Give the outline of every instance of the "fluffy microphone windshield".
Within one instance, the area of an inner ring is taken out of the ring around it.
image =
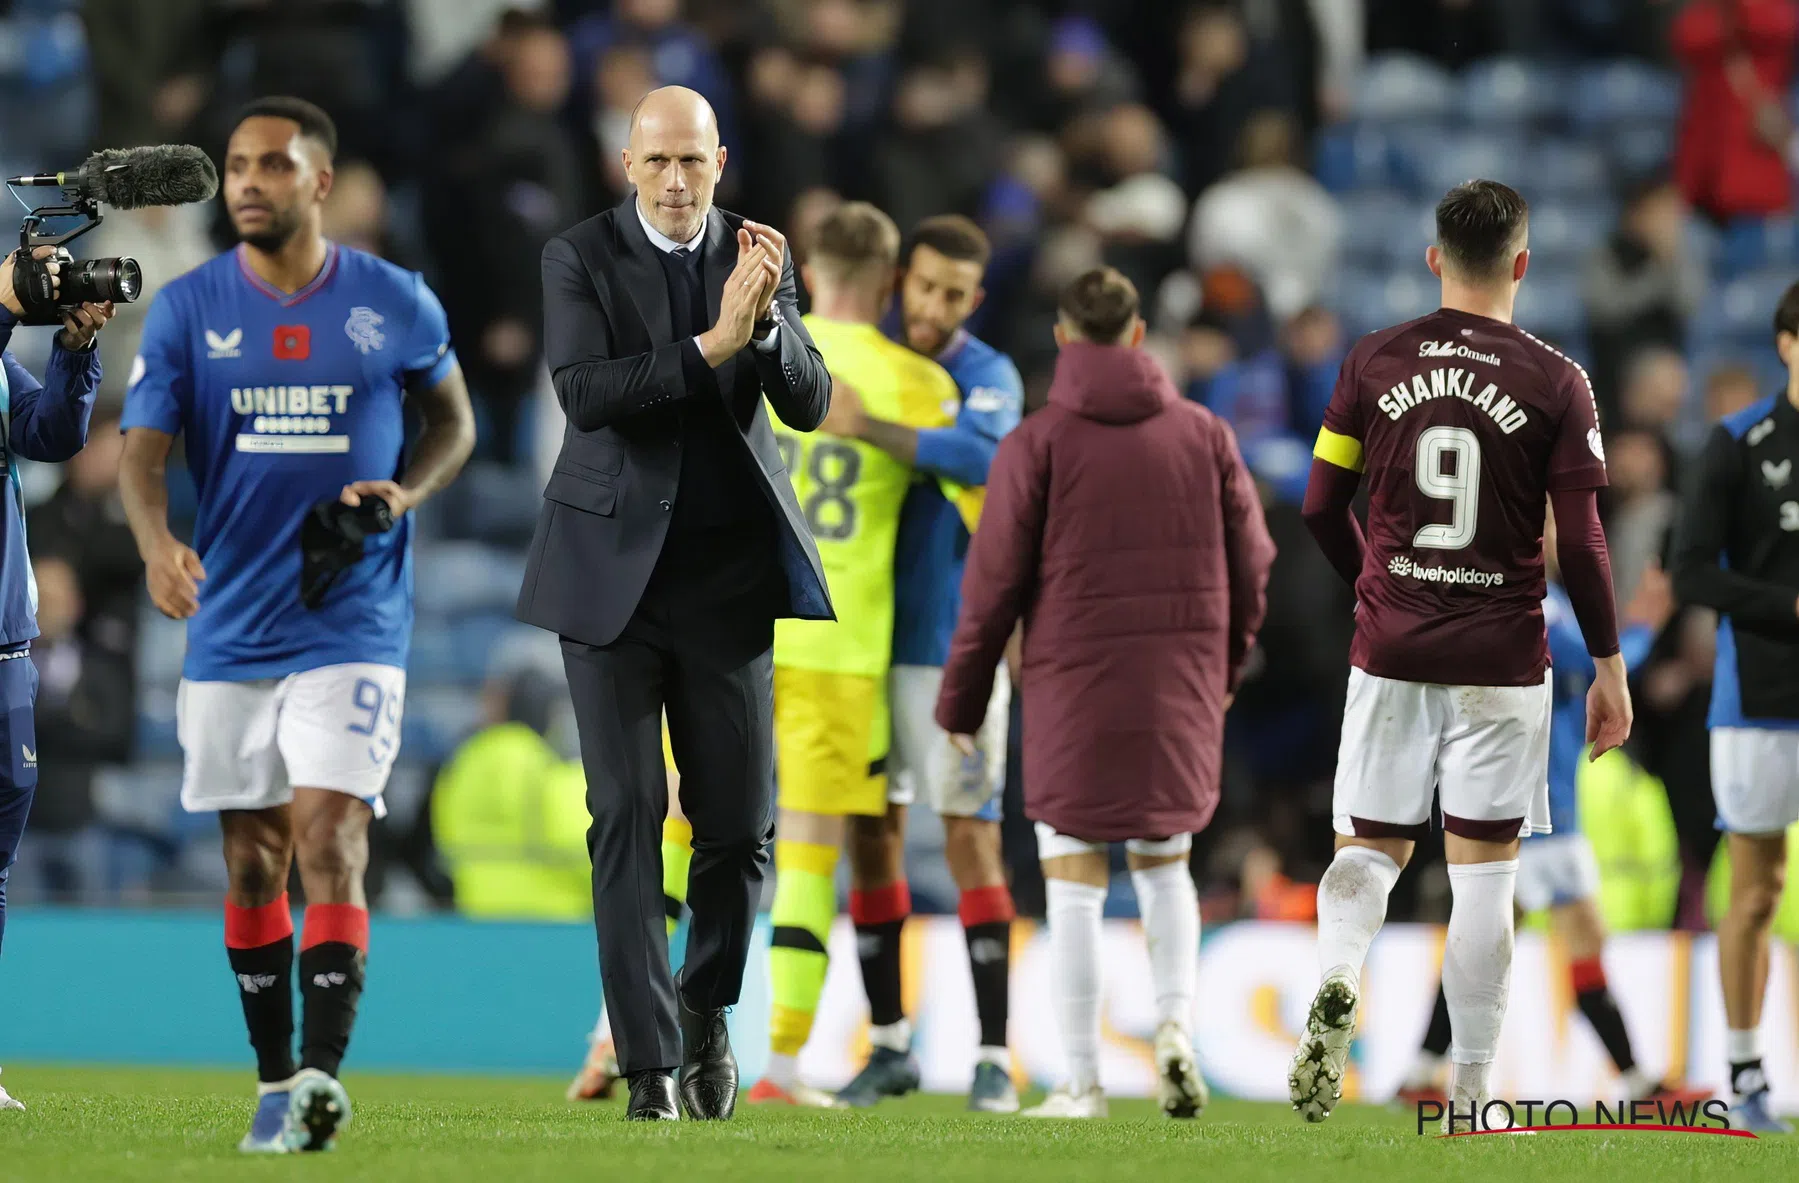
[[[103,204],[122,210],[156,206],[180,205],[210,200],[218,190],[218,177],[212,162],[202,150],[190,145],[163,145],[120,149],[105,149],[91,155],[82,167],[82,178],[89,193]]]

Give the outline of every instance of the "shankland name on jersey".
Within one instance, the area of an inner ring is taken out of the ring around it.
[[[226,253],[168,284],[152,302],[126,396],[123,426],[185,435],[187,461],[200,497],[193,542],[208,572],[191,626],[184,676],[191,681],[246,681],[350,662],[405,666],[411,630],[410,521],[365,542],[364,557],[344,576],[318,611],[300,604],[298,534],[306,513],[353,481],[398,478],[403,467],[405,439],[403,404],[408,385],[435,386],[455,365],[443,309],[419,276],[361,252],[333,245],[317,278],[293,294],[275,290],[249,270],[240,250]]]
[[[1392,421],[1398,421],[1405,413],[1436,399],[1458,398],[1468,402],[1491,418],[1503,434],[1511,435],[1530,420],[1524,408],[1507,395],[1502,393],[1495,382],[1481,383],[1476,394],[1477,376],[1473,371],[1457,368],[1440,368],[1412,375],[1409,380],[1396,383],[1377,400],[1377,406]],[[1475,358],[1497,365],[1497,359],[1473,354]]]

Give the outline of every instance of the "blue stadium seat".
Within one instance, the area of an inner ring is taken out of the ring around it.
[[[1546,201],[1532,204],[1528,239],[1536,266],[1563,269],[1577,267],[1593,249],[1601,245],[1615,225],[1616,215],[1610,207],[1602,204]]]
[[[1534,140],[1528,152],[1529,170],[1520,179],[1520,187],[1534,203],[1538,197],[1551,195],[1585,199],[1592,199],[1608,193],[1608,163],[1603,152],[1587,142],[1565,139]]]
[[[1430,162],[1439,158],[1450,149],[1459,134],[1438,123],[1414,122],[1386,129],[1389,174],[1393,185],[1411,191],[1414,195],[1435,200],[1442,193],[1429,191],[1427,172]]]
[[[1717,286],[1702,303],[1690,327],[1690,335],[1696,347],[1701,349],[1730,348],[1734,346],[1766,348],[1770,342],[1772,317],[1781,297],[1795,279],[1793,272],[1785,268],[1770,268],[1742,275]]]
[[[1437,120],[1454,107],[1456,89],[1454,78],[1441,67],[1425,59],[1408,55],[1394,54],[1372,59],[1363,70],[1354,103],[1355,115],[1361,119],[1378,121]]]
[[[1314,155],[1314,174],[1325,187],[1335,193],[1381,187],[1395,182],[1395,155],[1393,137],[1389,129],[1377,124],[1364,123],[1324,129],[1318,134]]]
[[[1724,230],[1716,265],[1719,273],[1726,277],[1740,276],[1760,269],[1799,262],[1799,224],[1791,217],[1739,218]]]
[[[1522,141],[1515,137],[1469,130],[1447,136],[1441,150],[1418,161],[1420,180],[1426,195],[1439,196],[1454,186],[1475,178],[1518,176],[1521,162],[1531,159]]]
[[[1558,341],[1566,341],[1584,332],[1585,314],[1579,274],[1575,271],[1533,267],[1526,281],[1519,289],[1516,310],[1516,323],[1537,336]]]
[[[489,462],[470,463],[455,484],[423,507],[431,512],[427,533],[434,537],[477,540],[497,545],[522,547],[529,542],[541,504],[541,486],[534,472]]]
[[[1568,88],[1570,119],[1575,128],[1601,135],[1617,123],[1671,123],[1679,114],[1682,91],[1679,77],[1671,72],[1637,62],[1623,60],[1588,66],[1578,70]]]
[[[1528,59],[1509,57],[1498,57],[1477,62],[1466,67],[1462,74],[1458,104],[1463,120],[1471,126],[1501,128],[1514,127],[1542,120],[1553,113],[1564,84],[1559,70]]]
[[[1645,122],[1632,124],[1621,124],[1606,132],[1601,141],[1617,175],[1625,177],[1645,176],[1665,168],[1672,157],[1674,138],[1674,126],[1665,122]]]
[[[1388,265],[1403,251],[1413,254],[1420,252],[1429,241],[1428,223],[1422,220],[1419,204],[1404,194],[1391,190],[1368,190],[1345,195],[1341,200],[1345,256],[1351,261],[1378,268]]]
[[[426,688],[415,693],[409,692],[402,727],[402,747],[409,761],[429,764],[443,759],[457,743],[476,728],[480,721],[480,696],[468,691]]]
[[[1770,392],[1784,388],[1788,377],[1770,341],[1765,337],[1759,342],[1725,343],[1696,349],[1690,354],[1690,365],[1692,400],[1703,400],[1706,381],[1713,372],[1724,367],[1747,366],[1757,374],[1762,390]],[[1703,415],[1704,407],[1695,407],[1696,413]]]
[[[1685,229],[1685,246],[1692,256],[1708,269],[1718,266],[1723,247],[1723,235],[1718,229],[1705,219],[1698,217],[1688,217]]]
[[[140,713],[136,721],[133,761],[181,759],[182,754],[178,739],[175,718],[156,716]]]
[[[153,608],[146,600],[139,609],[139,629],[136,662],[137,679],[140,685],[173,687],[179,681],[185,653],[186,627],[184,623],[167,618]]]
[[[1357,336],[1418,317],[1438,306],[1440,293],[1437,283],[1420,265],[1414,272],[1344,271],[1337,278],[1331,302],[1351,336]]]
[[[523,574],[523,555],[516,550],[496,548],[475,542],[440,542],[418,546],[415,561],[415,596],[420,615],[481,610],[510,611],[517,597]]]

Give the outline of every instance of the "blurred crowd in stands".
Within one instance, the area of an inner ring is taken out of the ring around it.
[[[381,902],[418,908],[451,898],[425,825],[433,771],[476,726],[509,718],[494,698],[543,656],[506,621],[546,453],[561,429],[540,362],[539,250],[552,234],[626,196],[618,158],[635,101],[654,85],[684,83],[713,101],[729,153],[718,203],[786,229],[799,254],[820,216],[842,199],[872,199],[902,226],[951,210],[979,219],[996,246],[974,332],[1015,357],[1035,406],[1051,374],[1053,293],[1100,260],[1122,269],[1147,296],[1153,349],[1189,395],[1230,420],[1261,486],[1280,554],[1260,654],[1231,716],[1225,804],[1194,855],[1210,918],[1310,915],[1308,888],[1329,858],[1328,809],[1352,602],[1298,520],[1309,449],[1351,336],[1433,308],[1436,292],[1423,263],[1431,204],[1449,184],[1483,173],[1513,182],[1533,201],[1533,263],[1518,318],[1589,367],[1601,402],[1612,481],[1605,503],[1620,601],[1664,550],[1682,470],[1708,423],[1782,381],[1767,329],[1775,300],[1799,266],[1799,231],[1790,217],[1799,0],[566,0],[532,5],[466,0],[0,0],[0,164],[19,172],[66,165],[90,147],[187,140],[218,154],[236,106],[259,93],[297,93],[331,110],[343,135],[328,234],[423,271],[443,300],[482,419],[480,461],[422,523],[419,618],[403,760],[381,853],[394,863]],[[19,888],[87,900],[213,889],[217,857],[173,807],[172,698],[181,630],[149,614],[113,485],[117,448],[97,423],[95,444],[63,474],[29,474],[44,629],[43,781]],[[1703,925],[1700,885],[1714,846],[1704,731],[1712,622],[1686,611],[1667,629],[1639,686],[1638,762],[1664,785],[1685,871],[1677,923]],[[139,257],[150,291],[225,245],[216,207],[111,214],[90,249]],[[1447,880],[1428,857],[1409,870],[1393,915],[1430,919],[1446,915]],[[105,332],[106,398],[119,399],[147,296]],[[911,877],[920,908],[955,898],[923,827]],[[1014,809],[1007,836],[1023,908],[1039,898],[1031,833]],[[552,711],[540,731],[566,744]]]

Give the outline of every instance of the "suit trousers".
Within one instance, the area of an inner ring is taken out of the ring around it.
[[[679,1000],[699,1012],[737,1003],[774,833],[773,663],[767,642],[750,656],[720,661],[718,650],[669,645],[663,631],[634,622],[617,641],[598,648],[563,638],[562,646],[587,781],[595,921],[605,1002],[622,1072],[677,1068],[682,1060],[678,1002],[667,947],[660,847],[669,794],[661,742],[661,717],[666,707],[672,750],[681,776],[680,801],[694,833],[688,899],[691,918]]]

